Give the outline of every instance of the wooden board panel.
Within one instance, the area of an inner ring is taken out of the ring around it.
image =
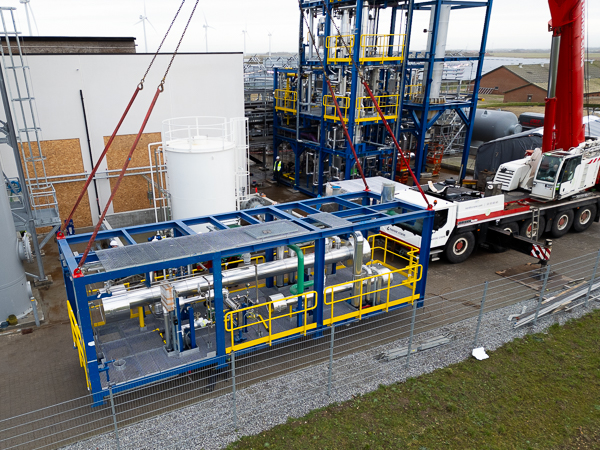
[[[84,172],[84,168],[79,139],[68,139],[64,140],[57,140],[41,141],[45,169],[48,177],[60,175],[76,174]],[[59,210],[62,220],[66,219],[72,208],[84,185],[84,182],[66,182],[64,183],[53,183],[57,196]],[[74,216],[75,227],[92,226],[92,220],[88,196],[85,194]],[[34,166],[33,162],[28,162],[27,167],[30,178],[34,178]],[[35,162],[35,168],[40,176],[43,172],[42,162]],[[37,143],[32,143],[33,154],[38,156]],[[26,146],[26,158],[31,157]]]
[[[149,185],[147,180],[140,175],[134,176],[125,176],[113,201],[114,212],[121,212],[148,208],[154,206],[148,195]],[[120,169],[122,168],[133,143],[135,139],[135,135],[122,135],[116,137],[107,156],[107,163],[109,170]],[[145,167],[149,166],[148,149],[148,144],[161,141],[161,137],[160,133],[145,133],[142,136],[135,150],[129,165],[129,169],[136,167]],[[116,178],[112,178],[110,183],[112,189],[116,182]],[[109,140],[107,135],[104,139],[105,143]],[[149,173],[146,177],[150,178]],[[152,162],[154,164],[154,156]]]

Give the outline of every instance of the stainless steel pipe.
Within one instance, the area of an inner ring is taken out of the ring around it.
[[[123,309],[129,309],[130,305],[152,301],[159,301],[161,297],[161,290],[159,285],[149,288],[142,288],[128,291],[122,286],[114,286],[110,288],[112,296],[103,298],[104,310],[108,312]],[[174,281],[172,285],[178,296],[186,296],[201,292],[210,291],[213,285],[213,274]],[[297,258],[287,258],[257,265],[258,273],[258,278],[262,279],[271,277],[297,270]],[[222,272],[222,287],[237,285],[255,280],[255,268],[251,266],[245,266]],[[331,251],[325,254],[325,265],[347,260],[354,259],[355,250],[354,243]],[[371,256],[371,249],[367,241],[363,239],[361,234],[361,245],[356,249],[358,254],[363,253],[357,266],[362,267],[363,261],[369,261]],[[304,261],[305,268],[313,267],[315,262],[315,254],[307,254]],[[107,292],[103,289],[99,293]]]

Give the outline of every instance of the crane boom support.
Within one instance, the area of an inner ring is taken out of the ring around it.
[[[567,151],[571,148],[577,146],[585,140],[583,121],[584,72],[585,58],[584,46],[585,38],[585,23],[584,18],[585,0],[548,0],[552,18],[550,26],[554,36],[560,36],[560,55],[558,59],[555,111],[555,117],[553,121],[546,121],[544,132],[552,136],[555,132],[555,140],[553,148],[544,148],[544,152],[555,148]]]

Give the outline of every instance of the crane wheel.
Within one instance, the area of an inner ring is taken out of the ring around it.
[[[582,232],[586,230],[590,227],[593,222],[596,215],[597,209],[596,205],[593,204],[589,205],[583,206],[575,210],[573,224],[573,231],[578,232]]]
[[[538,240],[540,238],[544,231],[546,224],[545,218],[542,216],[539,217],[538,231],[537,235],[532,235],[532,219],[527,219],[521,224],[519,235],[526,237],[530,239]]]
[[[558,213],[554,218],[551,230],[551,233],[554,238],[558,238],[564,236],[569,230],[573,224],[574,220],[574,214],[573,210],[566,210]]]
[[[451,237],[447,243],[444,251],[446,258],[449,262],[454,264],[463,262],[470,256],[474,249],[475,245],[475,238],[473,232],[468,232],[457,234]]]

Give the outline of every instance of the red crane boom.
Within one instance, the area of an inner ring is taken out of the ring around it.
[[[544,153],[558,148],[567,151],[571,148],[577,146],[585,140],[583,117],[584,75],[585,57],[585,23],[584,16],[585,0],[548,0],[552,19],[548,25],[553,34],[553,55],[557,52],[556,58],[552,58],[550,71],[549,90],[546,107],[543,148]],[[556,63],[556,67],[551,66]]]

